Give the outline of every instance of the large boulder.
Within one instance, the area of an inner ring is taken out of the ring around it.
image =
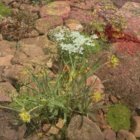
[[[70,10],[70,6],[68,2],[66,1],[54,1],[56,2],[52,2],[47,5],[43,6],[40,10],[40,15],[41,17],[45,17],[49,15],[50,16],[59,16],[63,18],[67,18],[69,16]]]
[[[119,8],[121,8],[125,3],[129,1],[134,2],[140,2],[139,0],[112,0],[114,4],[115,5]]]
[[[104,140],[103,134],[102,133],[100,129],[95,123],[88,119],[89,118],[78,116],[76,116],[72,118],[68,127],[67,133],[68,137],[69,140]]]
[[[122,52],[121,54],[115,51],[114,52],[119,59],[120,63],[119,64],[116,68],[110,68],[109,64],[105,66],[97,72],[97,76],[103,81],[105,80],[106,82],[104,83],[105,89],[105,93],[109,93],[116,96],[119,96],[121,100],[134,109],[139,106],[140,106],[139,100],[140,100],[140,62],[140,56],[138,50],[137,53],[132,56],[127,54],[125,54]],[[105,57],[105,55],[104,55],[104,59],[108,59],[108,56]],[[120,48],[122,46],[121,42],[120,44]],[[127,48],[127,43],[126,46]]]
[[[3,57],[7,55],[13,55],[16,49],[16,42],[10,42],[5,40],[1,40],[3,41],[0,41],[0,57]]]
[[[139,13],[140,9],[140,3],[132,2],[126,2],[122,8],[118,11],[118,14],[122,15],[122,17],[126,20],[125,22],[126,26],[125,24],[126,27],[122,30],[124,31],[122,31],[124,35],[123,38],[126,38],[130,40],[140,42],[140,11]]]
[[[47,37],[46,36],[42,36],[40,37],[24,39],[19,42],[19,46],[20,46],[17,50],[12,61],[13,64],[30,65],[39,64],[39,65],[43,64],[42,65],[46,64],[49,59],[53,59],[56,55],[57,57],[57,49],[56,44],[52,43],[54,42],[49,41]]]
[[[15,93],[16,93],[16,89],[8,82],[0,82],[0,102],[11,102],[10,94]]]
[[[96,4],[97,0],[87,0],[83,1],[79,1],[74,3],[71,3],[72,8],[73,7],[76,7],[80,9],[87,10],[92,10],[95,6],[95,2]],[[70,1],[71,1],[72,0],[70,0]]]
[[[119,55],[128,54],[133,56],[138,53],[139,53],[140,49],[140,43],[136,43],[132,41],[118,41],[120,42],[113,43],[112,46],[112,51],[118,54]]]
[[[11,61],[13,57],[13,55],[8,55],[4,57],[0,57],[0,66],[6,66],[11,65]]]
[[[15,123],[15,118],[13,114],[14,113],[3,111],[1,109],[0,114],[1,114],[0,117],[0,125],[1,123],[0,128],[0,140],[23,140],[25,132],[26,132],[26,127],[25,125],[19,126],[14,125]]]
[[[3,70],[2,79],[5,81],[9,81],[12,85],[16,86],[22,84],[29,83],[30,81],[30,76],[28,71],[29,69],[29,67],[25,67],[20,65],[12,65],[8,67],[7,67]]]
[[[41,18],[37,20],[35,25],[37,30],[39,31],[39,33],[43,34],[47,33],[49,29],[54,28],[59,25],[63,25],[63,21],[61,17],[57,16],[48,16],[44,18]]]
[[[31,74],[35,74],[40,72],[41,70],[42,72],[42,67],[48,66],[48,64],[50,68],[52,65],[52,64],[57,57],[57,48],[56,44],[48,40],[49,39],[45,36],[40,36],[42,37],[30,38],[21,40],[18,45],[19,45],[11,61],[12,65],[10,65],[4,68],[1,75],[2,79],[3,80],[7,80],[11,82],[14,85],[22,83],[30,83],[32,76],[31,78]]]
[[[16,43],[15,42],[3,41],[5,40],[1,41],[0,42],[0,66],[7,66],[11,65],[11,61],[13,57],[14,53],[16,49]]]
[[[85,24],[86,22],[86,24],[92,21],[94,16],[93,16],[92,12],[87,10],[88,11],[75,7],[73,7],[70,13],[69,17],[73,19],[75,19],[79,21],[80,21],[80,22]]]

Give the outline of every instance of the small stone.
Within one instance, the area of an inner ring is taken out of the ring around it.
[[[64,125],[64,120],[63,119],[59,119],[56,125],[57,128],[62,129]]]
[[[43,132],[47,132],[51,127],[51,125],[49,124],[43,124],[43,127],[42,128]]]
[[[120,130],[117,135],[117,140],[136,140],[136,138],[133,133],[130,132],[126,130]]]
[[[133,132],[136,137],[140,137],[140,116],[135,116],[134,115],[133,120],[134,123]]]
[[[105,140],[116,140],[116,134],[113,130],[109,129],[106,129],[104,132],[104,136]]]
[[[90,115],[91,118],[93,118],[92,120],[96,121],[97,124],[98,124],[98,126],[100,127],[100,129],[102,129],[102,130],[106,130],[111,127],[108,125],[105,117],[105,115],[102,109],[101,110],[98,110],[97,114],[94,113],[94,114],[92,113],[92,115]],[[101,103],[98,103],[98,105],[97,106],[102,106],[103,103],[101,102]],[[95,117],[93,118],[93,117]],[[94,119],[95,118],[95,119]]]
[[[48,132],[48,134],[58,135],[57,134],[59,133],[59,129],[54,126],[51,126],[51,127]]]
[[[65,25],[71,30],[73,31],[77,31],[82,32],[83,31],[83,27],[81,23],[77,20],[73,19],[69,19],[65,21]]]
[[[59,133],[60,129],[62,129],[64,125],[64,120],[63,119],[59,119],[55,126],[51,126],[48,132],[47,133],[47,134],[51,134],[56,135]]]

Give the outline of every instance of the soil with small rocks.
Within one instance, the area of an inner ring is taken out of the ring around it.
[[[75,116],[72,118],[68,127],[67,138],[69,140],[135,140],[140,137],[140,62],[140,0],[90,0],[56,0],[47,4],[42,2],[35,4],[28,0],[1,0],[2,3],[12,8],[13,15],[17,15],[18,13],[22,13],[23,17],[18,16],[18,19],[10,17],[1,22],[0,23],[0,104],[6,104],[12,102],[10,97],[13,92],[18,94],[19,91],[16,88],[17,84],[28,83],[30,82],[30,77],[24,72],[27,66],[31,68],[34,73],[38,72],[41,69],[39,65],[47,65],[51,67],[50,62],[53,63],[57,58],[57,50],[55,42],[50,41],[47,35],[50,29],[52,29],[58,26],[65,26],[72,30],[81,32],[90,30],[89,23],[97,20],[105,22],[105,28],[104,33],[109,40],[111,46],[110,50],[107,50],[98,54],[104,62],[107,57],[106,53],[113,53],[120,59],[121,63],[117,68],[113,69],[106,67],[95,73],[98,78],[97,88],[106,94],[106,99],[103,104],[113,104],[123,102],[133,110],[132,119],[135,123],[131,131],[121,130],[117,133],[112,130],[105,120],[106,111],[102,109],[95,115],[97,119],[95,122],[93,116],[89,118],[85,117]],[[26,126],[16,126],[16,120],[11,112],[0,110],[0,140],[50,140],[54,138],[46,136],[39,137],[36,133],[26,138],[25,135],[27,131]],[[119,22],[125,21],[125,28],[118,32],[119,31],[110,24],[121,15],[121,19]],[[93,82],[95,77],[94,76],[90,77],[89,82]],[[91,57],[91,63],[93,63],[96,56]],[[56,128],[52,128],[52,133],[57,132]],[[56,74],[50,70],[50,75]],[[49,128],[47,124],[45,128]],[[28,21],[26,17],[29,17]],[[81,125],[81,120],[83,121]]]

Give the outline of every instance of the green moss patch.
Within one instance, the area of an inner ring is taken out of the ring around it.
[[[130,126],[130,116],[131,118],[130,110],[125,106],[121,104],[117,104],[110,106],[107,114],[107,120],[109,124],[112,128],[113,130],[118,131],[122,129],[129,130]]]

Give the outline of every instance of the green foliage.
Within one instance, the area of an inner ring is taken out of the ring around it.
[[[9,16],[11,13],[11,9],[5,6],[4,4],[0,3],[0,16],[2,17]]]
[[[77,32],[73,32],[67,31],[69,32],[62,31],[55,35],[55,39],[58,43],[59,51],[59,62],[62,67],[58,72],[55,77],[51,78],[48,73],[48,69],[46,68],[39,74],[33,74],[30,70],[28,71],[32,78],[31,83],[26,87],[25,85],[25,90],[19,96],[13,97],[13,101],[10,106],[15,110],[17,110],[22,118],[20,118],[24,123],[30,120],[38,125],[45,121],[48,123],[55,124],[59,118],[63,119],[66,124],[68,123],[71,118],[74,114],[87,115],[90,111],[90,107],[92,104],[91,92],[86,84],[87,77],[95,71],[95,67],[90,69],[90,73],[87,69],[88,65],[88,54],[95,52],[96,42],[97,36],[93,36],[93,39],[91,39],[87,36],[81,34]],[[79,49],[83,50],[79,54]],[[71,46],[73,48],[67,48]],[[80,42],[81,38],[83,40]],[[79,47],[78,49],[75,47]]]
[[[109,124],[112,128],[113,130],[118,131],[122,129],[124,129],[129,130],[130,126],[130,116],[131,118],[130,114],[130,110],[125,106],[121,104],[117,104],[110,106],[107,114],[107,120]]]
[[[41,125],[43,121],[50,124],[56,124],[60,118],[65,121],[66,126],[74,114],[78,114],[87,116],[90,112],[93,105],[93,100],[91,97],[91,91],[89,86],[87,86],[87,79],[89,75],[93,74],[98,67],[96,64],[90,67],[88,60],[88,56],[92,53],[96,53],[100,50],[95,47],[100,48],[100,43],[98,43],[98,39],[96,35],[91,38],[85,35],[78,32],[71,32],[66,29],[66,33],[64,29],[63,31],[57,33],[57,35],[55,31],[55,36],[50,36],[50,38],[58,43],[59,54],[59,62],[61,67],[57,74],[53,77],[49,76],[49,69],[45,66],[41,72],[42,73],[33,74],[29,68],[28,73],[31,77],[31,83],[24,86],[24,90],[20,90],[19,88],[20,94],[12,97],[13,101],[10,105],[9,108],[17,111],[19,115],[19,119],[26,123],[32,123],[37,126]]]
[[[83,63],[83,61],[89,61],[86,59],[90,56],[88,55],[99,52],[102,48],[102,45],[100,45],[100,42],[97,35],[95,33],[93,36],[89,36],[82,33],[80,33],[77,31],[71,31],[67,28],[65,27],[61,27],[61,26],[51,30],[48,35],[51,40],[56,42],[58,43],[58,47],[60,55],[60,58],[63,63],[68,64],[72,63],[70,64],[76,65],[76,63],[79,67],[80,62]]]
[[[88,97],[89,95],[88,87],[85,86],[85,78],[80,78],[80,80],[74,76],[71,82],[68,77],[69,77],[67,73],[62,73],[58,74],[56,78],[52,79],[48,76],[46,72],[45,71],[41,78],[35,75],[32,75],[32,81],[34,84],[35,89],[31,86],[28,86],[27,90],[19,96],[13,97],[13,101],[10,105],[13,109],[19,111],[17,112],[22,112],[22,110],[25,110],[30,113],[31,117],[32,120],[37,122],[37,123],[41,124],[42,121],[46,121],[48,122],[55,123],[59,117],[65,120],[65,122],[69,122],[68,121],[74,113],[77,113],[82,115],[86,115],[88,112],[88,108],[91,102],[90,98]]]

